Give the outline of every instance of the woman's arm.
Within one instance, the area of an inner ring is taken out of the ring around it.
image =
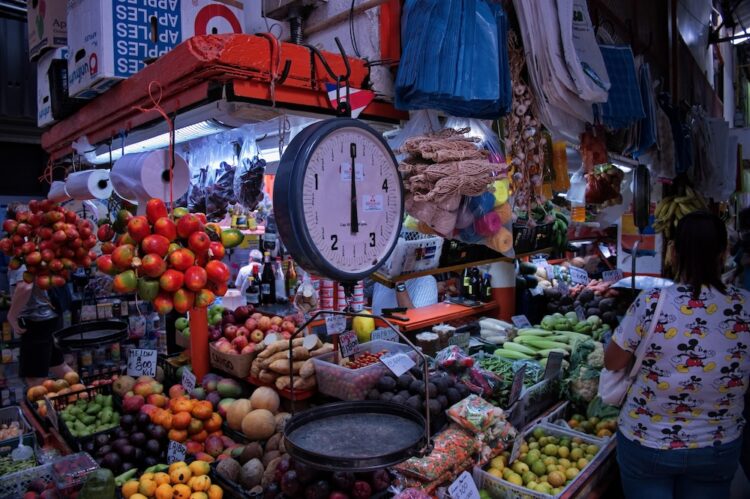
[[[20,327],[17,322],[20,314],[28,302],[32,292],[33,285],[25,282],[26,281],[20,281],[15,285],[15,289],[11,301],[11,305],[7,317],[8,321],[14,330],[19,334],[23,334],[26,330]]]
[[[605,368],[612,371],[623,369],[630,365],[633,358],[633,354],[623,349],[613,341],[610,341],[605,351],[604,362]]]

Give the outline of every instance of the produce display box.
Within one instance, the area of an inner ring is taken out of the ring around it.
[[[101,434],[112,434],[117,430],[118,426],[116,425],[111,428],[90,434],[84,437],[74,437],[71,433],[66,423],[59,414],[67,406],[76,402],[80,399],[88,400],[92,399],[98,395],[112,395],[112,384],[86,388],[86,389],[56,397],[47,399],[48,403],[48,416],[53,425],[60,433],[63,438],[73,450],[78,451],[82,450],[84,444]],[[114,401],[118,398],[113,396],[113,405],[116,405]]]
[[[229,354],[221,352],[215,347],[213,343],[209,343],[210,363],[211,366],[224,372],[239,378],[245,378],[249,375],[252,363],[257,354],[255,352],[251,354]]]
[[[218,460],[210,464],[210,477],[213,483],[222,488],[224,499],[259,499],[263,497],[263,493],[251,494],[247,491],[239,484],[229,480],[218,473],[217,473],[216,469],[218,465]]]
[[[572,406],[567,400],[563,404],[547,415],[542,418],[542,422],[543,422],[549,425],[556,426],[585,437],[595,439],[600,441],[602,445],[606,445],[606,443],[614,437],[614,433],[608,437],[599,437],[570,427],[567,422],[574,413]]]
[[[97,463],[88,453],[82,452],[69,455],[56,460],[52,465],[52,476],[57,487],[64,497],[83,486],[88,475],[100,467]]]
[[[274,384],[268,383],[264,383],[258,379],[250,375],[248,375],[246,379],[250,384],[259,387],[268,387],[272,388],[283,398],[289,400],[301,401],[309,399],[317,393],[316,390],[304,390],[296,389],[293,394],[291,389],[278,389]],[[295,376],[297,379],[299,376]]]
[[[23,497],[29,486],[35,480],[40,479],[46,482],[53,482],[52,463],[42,465],[0,476],[0,499],[17,499]]]
[[[357,369],[350,369],[333,363],[336,352],[332,352],[313,358],[318,389],[320,393],[345,401],[358,400],[364,400],[368,392],[387,371],[387,367],[380,362]],[[408,354],[416,363],[416,352],[404,344],[382,340],[377,340],[359,344],[359,353],[375,353],[385,350],[388,354],[403,353]]]
[[[391,255],[379,270],[380,273],[390,278],[405,274],[433,269],[439,266],[444,238],[437,236],[428,235],[413,231],[403,231]]]
[[[0,447],[17,443],[19,437],[24,437],[29,434],[33,434],[33,429],[23,414],[22,409],[18,406],[10,406],[0,409],[0,425],[9,425],[15,422],[19,423],[19,428],[21,432],[18,437],[13,437],[0,441]]]
[[[600,466],[607,457],[609,449],[603,446],[601,440],[590,436],[545,423],[541,423],[528,428],[522,435],[524,439],[538,427],[543,428],[546,434],[561,437],[578,438],[589,444],[598,446],[599,450],[592,461],[588,463],[580,473],[556,495],[551,495],[533,491],[522,486],[516,485],[497,477],[491,475],[479,467],[475,467],[473,471],[474,481],[478,489],[487,491],[492,499],[543,499],[568,497],[570,491],[579,487],[595,473],[601,474]]]
[[[538,249],[550,247],[552,239],[552,223],[538,225],[531,227],[523,223],[513,223],[513,247],[516,253],[526,253],[534,251]]]

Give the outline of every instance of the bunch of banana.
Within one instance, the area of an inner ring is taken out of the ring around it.
[[[673,232],[681,218],[691,212],[706,209],[706,204],[700,195],[696,193],[692,188],[686,187],[685,196],[672,196],[664,197],[657,205],[655,211],[655,219],[654,228],[657,232],[661,232],[667,239],[671,239]]]
[[[569,221],[564,214],[556,210],[554,213],[555,218],[552,230],[552,244],[555,249],[563,249],[567,246],[568,238],[567,239]]]

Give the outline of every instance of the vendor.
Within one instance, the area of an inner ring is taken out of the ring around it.
[[[378,283],[374,285],[372,300],[372,310],[375,315],[380,315],[383,309],[402,307],[409,309],[427,306],[437,303],[438,299],[438,291],[436,279],[432,276],[424,276],[396,283],[395,289],[391,289]]]
[[[260,276],[262,265],[263,256],[259,250],[253,250],[249,252],[248,260],[248,264],[240,268],[235,282],[235,286],[240,292],[243,297],[250,283],[250,277],[252,277],[256,266]]]

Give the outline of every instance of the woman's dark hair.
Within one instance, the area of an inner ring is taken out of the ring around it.
[[[694,299],[698,299],[702,286],[712,287],[725,294],[727,289],[721,279],[722,265],[722,258],[727,249],[728,239],[726,225],[716,216],[707,212],[693,212],[683,217],[678,223],[674,243],[676,252],[678,277],[691,286]]]

